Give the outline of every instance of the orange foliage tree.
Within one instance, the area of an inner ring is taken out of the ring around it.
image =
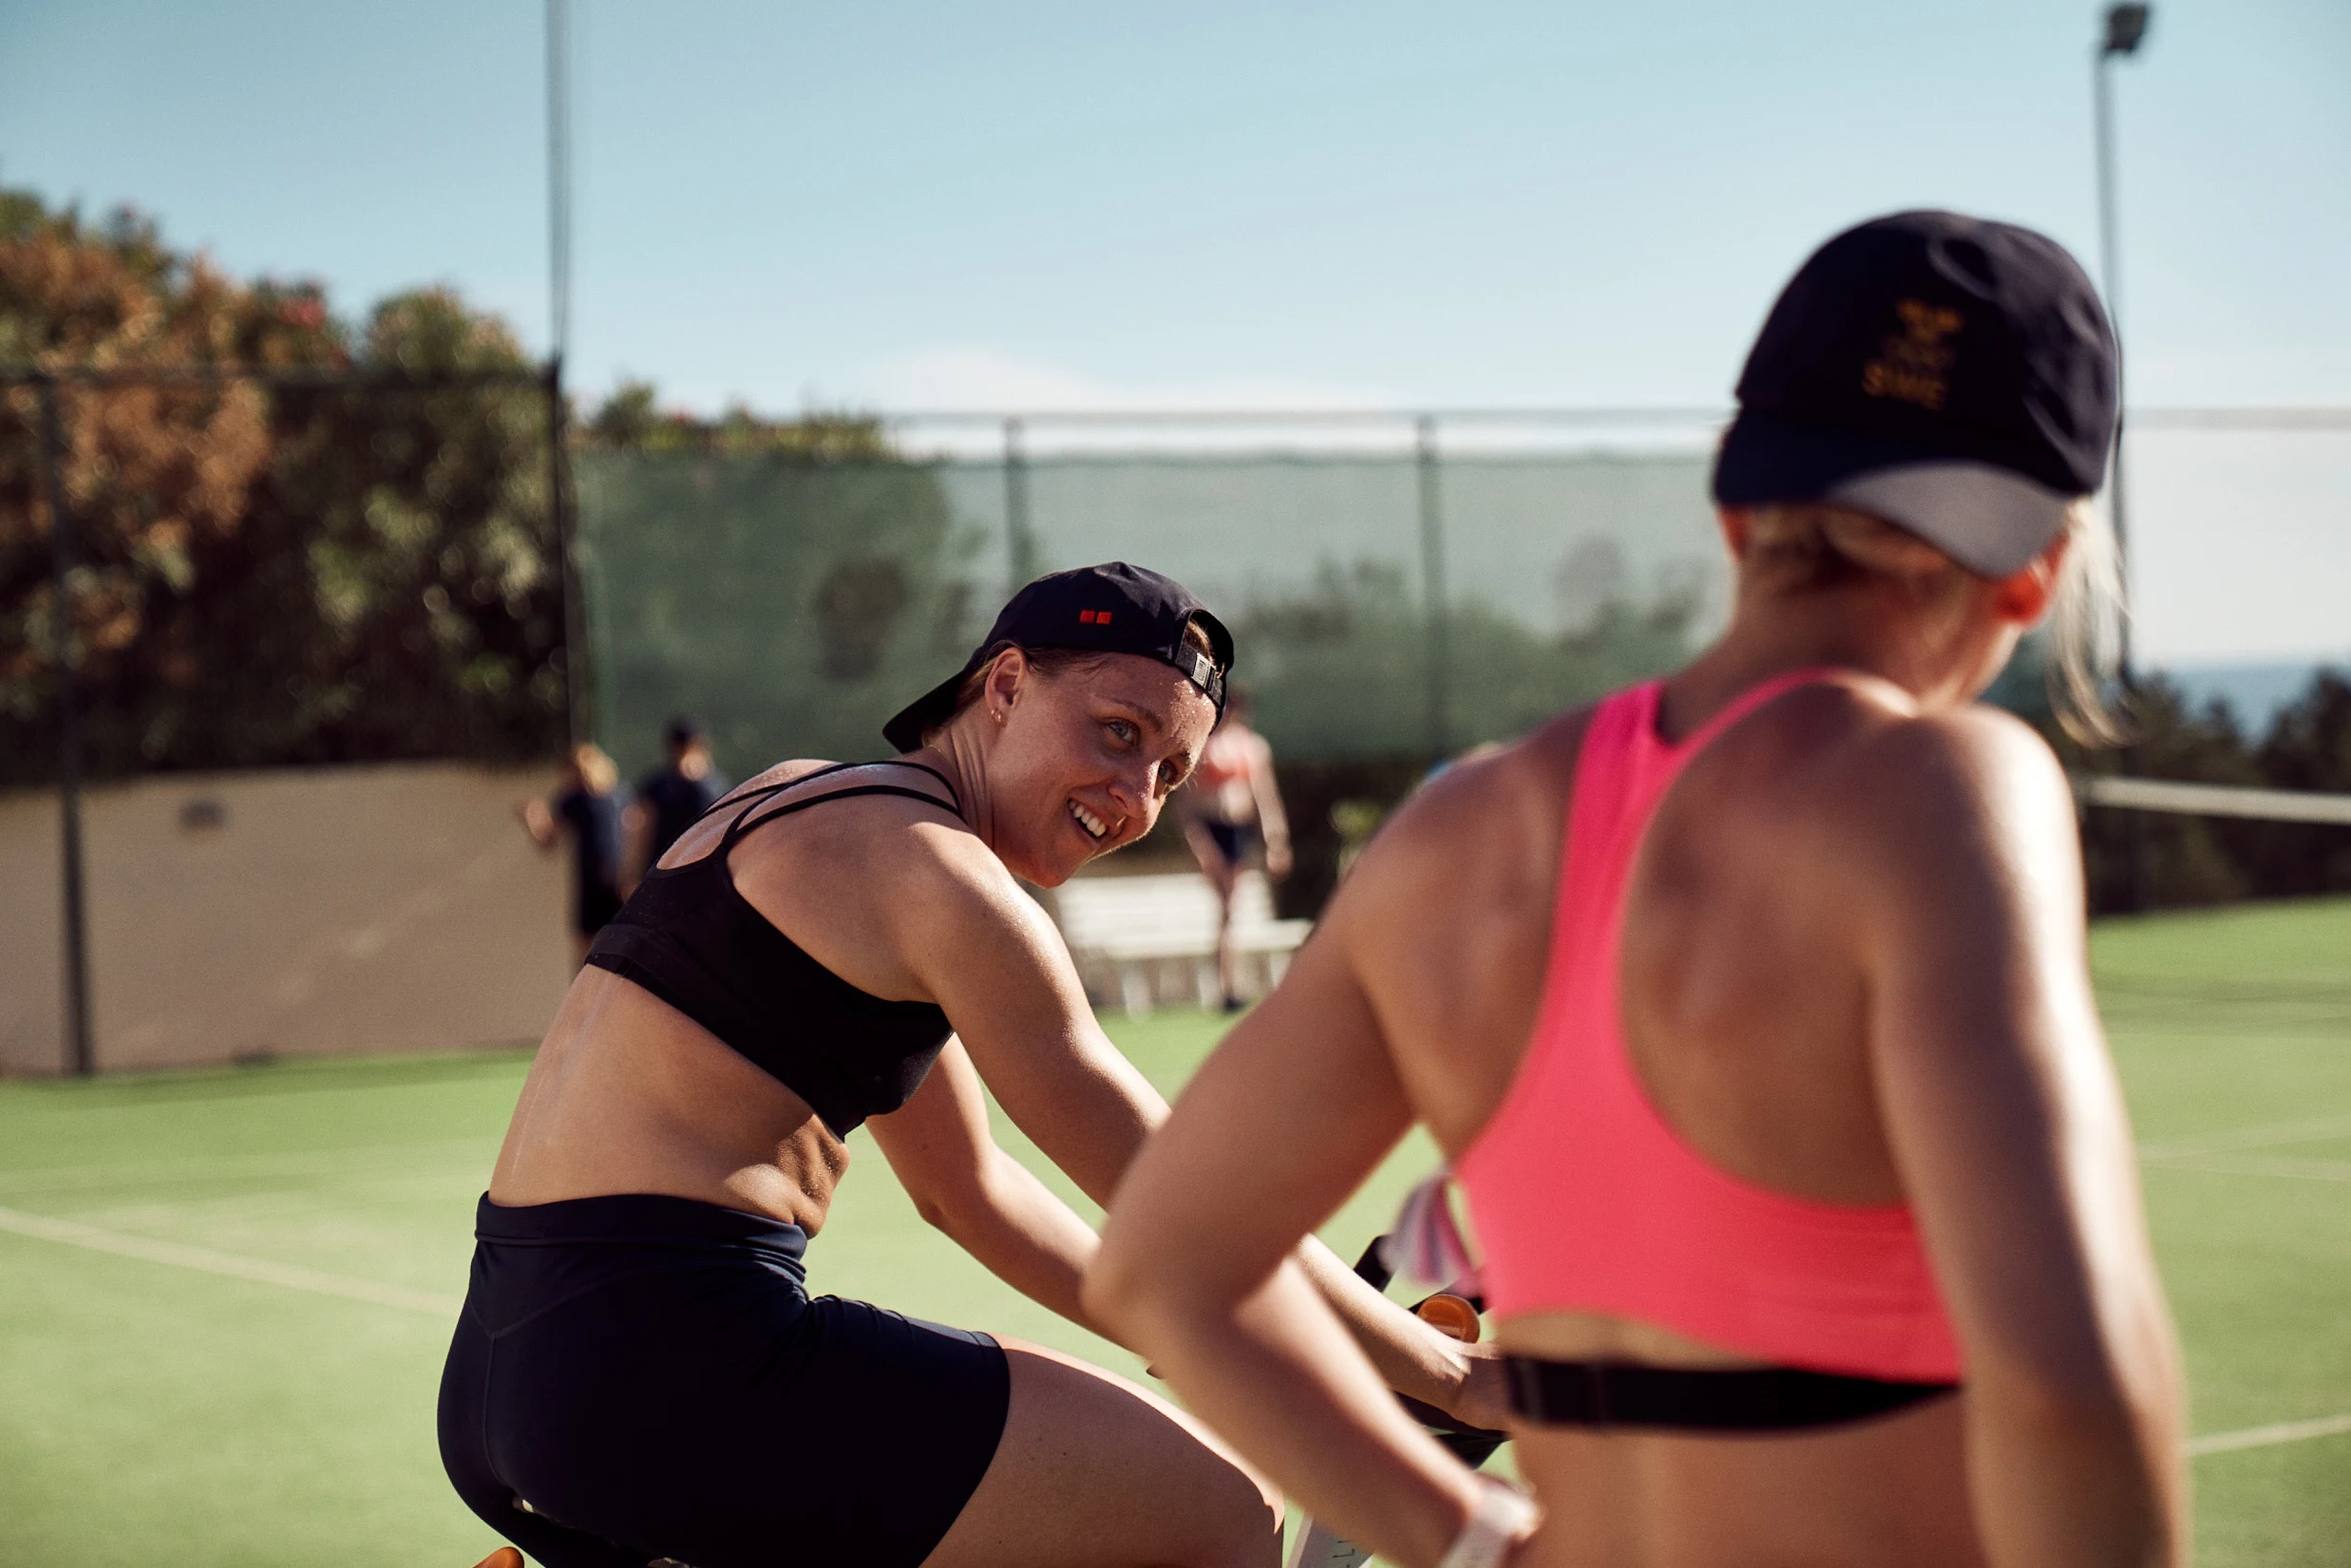
[[[547,506],[546,408],[512,331],[439,290],[392,298],[355,331],[336,320],[315,284],[241,283],[164,246],[154,224],[125,211],[94,224],[22,193],[0,191],[0,368],[158,374],[111,386],[66,379],[56,385],[65,450],[61,472],[77,561],[67,594],[94,773],[404,757],[544,755],[561,743],[560,592]],[[0,389],[0,784],[45,778],[52,746],[54,595],[39,387],[20,383]],[[361,377],[453,371],[506,372],[512,381],[389,388]],[[180,373],[206,368],[293,372],[278,382]]]

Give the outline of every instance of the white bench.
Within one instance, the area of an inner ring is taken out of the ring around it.
[[[1156,1002],[1182,996],[1185,981],[1202,1007],[1214,1008],[1222,1001],[1215,963],[1217,908],[1214,893],[1203,876],[1185,873],[1077,878],[1062,885],[1052,897],[1055,916],[1090,994],[1101,1006],[1115,998],[1131,1017],[1147,1015]],[[1278,981],[1290,954],[1312,930],[1311,920],[1276,918],[1269,886],[1261,872],[1243,871],[1235,893],[1233,935],[1244,983],[1262,991]]]

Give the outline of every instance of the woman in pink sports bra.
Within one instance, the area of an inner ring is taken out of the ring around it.
[[[2156,1567],[2186,1553],[2179,1362],[2141,1216],[2133,1144],[2087,981],[2076,827],[2063,773],[2029,727],[1975,703],[2026,630],[2049,615],[2077,722],[2097,726],[2095,637],[2112,552],[2090,509],[2114,432],[2114,343],[2091,286],[2068,255],[2037,233],[1945,213],[1905,213],[1859,226],[1823,246],[1783,292],[1748,363],[1714,481],[1737,594],[1722,638],[1674,675],[1563,715],[1500,753],[1452,768],[1403,808],[1363,856],[1278,991],[1226,1038],[1124,1181],[1087,1283],[1088,1305],[1147,1352],[1185,1401],[1317,1516],[1404,1568]],[[1419,1121],[1444,1150],[1471,1222],[1484,1297],[1510,1374],[1516,1459],[1534,1505],[1463,1468],[1403,1414],[1285,1257]]]

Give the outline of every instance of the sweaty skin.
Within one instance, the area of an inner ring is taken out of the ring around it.
[[[1965,1390],[1886,1418],[1799,1435],[1724,1437],[1514,1426],[1519,1465],[1545,1514],[1511,1568],[1943,1568],[2176,1564],[2186,1547],[2177,1358],[2145,1237],[2130,1136],[2088,987],[2074,808],[2054,757],[2023,725],[1971,703],[2044,605],[2063,545],[2004,582],[1851,580],[1797,594],[1749,572],[1725,638],[1666,684],[1661,725],[1676,739],[1771,674],[1827,664],[1849,672],[1770,702],[1695,759],[1659,809],[1628,888],[1620,992],[1627,1050],[1655,1106],[1698,1154],[1739,1179],[1823,1203],[1911,1203],[1964,1350]],[[1395,1412],[1280,1259],[1290,1240],[1351,1191],[1416,1119],[1456,1158],[1505,1098],[1531,1032],[1546,961],[1569,793],[1587,710],[1575,710],[1493,756],[1452,768],[1399,812],[1362,858],[1279,989],[1211,1057],[1120,1192],[1087,1298],[1146,1349],[1187,1402],[1318,1514],[1407,1568],[1435,1563],[1475,1500],[1469,1477]],[[1551,1312],[1501,1322],[1499,1343],[1517,1353],[1697,1368],[1754,1363],[1654,1324]],[[1734,554],[1744,554],[1746,519],[1725,517]],[[1245,1181],[1246,1204],[1207,1201]]]

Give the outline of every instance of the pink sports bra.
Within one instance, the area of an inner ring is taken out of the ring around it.
[[[1481,1280],[1490,1309],[1501,1318],[1564,1310],[1645,1322],[1780,1366],[1891,1380],[1958,1382],[1961,1353],[1907,1205],[1849,1206],[1804,1200],[1754,1185],[1718,1169],[1685,1143],[1652,1105],[1626,1054],[1620,1010],[1621,924],[1629,881],[1647,826],[1678,773],[1714,738],[1773,698],[1830,672],[1811,669],[1774,676],[1744,693],[1678,745],[1657,735],[1660,682],[1610,696],[1592,714],[1575,769],[1547,972],[1531,1041],[1509,1091],[1455,1168],[1485,1254]]]

